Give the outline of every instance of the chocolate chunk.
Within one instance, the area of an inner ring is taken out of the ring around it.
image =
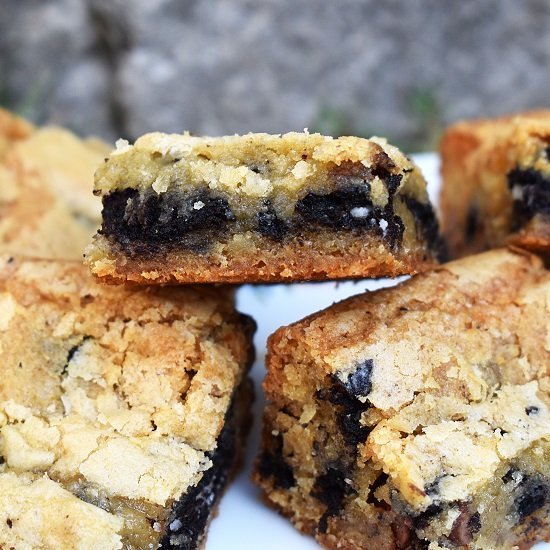
[[[379,177],[385,184],[390,196],[394,195],[402,180],[402,174],[393,174],[392,172],[396,167],[395,163],[385,152],[381,151],[375,155],[373,165],[368,167],[359,162],[345,161],[330,170],[330,177],[336,182],[338,187],[343,188],[348,188],[352,186],[368,184],[375,177]]]
[[[548,480],[544,479],[540,476],[525,476],[518,486],[516,490],[518,494],[514,501],[514,506],[520,523],[527,517],[547,504],[550,504],[550,487]]]
[[[90,294],[85,294],[87,295],[82,296],[80,300],[80,306],[83,308],[90,304],[91,304],[95,301],[95,297],[94,296]]]
[[[151,190],[141,194],[135,188],[112,192],[103,199],[103,223],[100,233],[112,237],[130,253],[134,248],[136,252],[145,253],[148,248],[154,251],[160,246],[172,246],[177,245],[192,249],[208,247],[208,234],[215,230],[220,230],[236,220],[227,202],[223,197],[214,196],[205,190],[189,195],[176,191],[158,194]]]
[[[375,155],[374,160],[374,164],[372,168],[372,173],[382,179],[384,179],[390,175],[390,171],[396,167],[395,163],[389,156],[386,152],[381,151]]]
[[[430,249],[435,252],[440,260],[443,261],[446,259],[447,255],[446,245],[439,232],[439,225],[433,209],[430,203],[423,203],[410,196],[404,196],[403,199],[406,205],[414,216],[419,232],[426,241]]]
[[[362,187],[366,185],[370,190],[368,183],[372,180],[374,176],[371,169],[365,166],[363,163],[346,160],[337,165],[335,163],[329,171],[329,178],[335,183],[337,188],[346,189],[352,187]]]
[[[289,225],[283,220],[279,218],[269,202],[266,203],[266,211],[262,211],[258,213],[258,230],[262,235],[270,238],[276,241],[282,241],[289,231],[290,229]]]
[[[478,533],[481,529],[482,526],[480,513],[476,511],[470,518],[467,525],[470,532],[470,533],[474,534]]]
[[[402,174],[393,174],[392,172],[396,167],[396,166],[392,159],[384,152],[380,152],[375,155],[374,164],[370,169],[373,177],[374,175],[382,179],[388,191],[390,197],[394,195],[401,182],[402,178]]]
[[[466,503],[460,503],[459,506],[460,514],[453,523],[452,529],[449,535],[449,540],[454,544],[458,546],[467,546],[472,542],[474,534],[478,532],[481,528],[480,516],[478,512],[471,514]]]
[[[258,465],[258,472],[264,478],[273,478],[273,485],[280,488],[289,489],[295,485],[295,479],[291,468],[286,462],[283,455],[283,442],[282,435],[278,434],[270,439],[270,448],[263,451],[259,458]]]
[[[413,538],[417,538],[414,535],[410,518],[406,517],[399,517],[391,526],[395,541],[395,545],[397,549],[401,550],[410,549]]]
[[[325,505],[327,509],[320,520],[318,528],[320,532],[326,532],[328,518],[336,515],[340,512],[345,497],[356,492],[350,484],[346,483],[346,476],[340,469],[329,467],[326,472],[317,478],[311,491],[311,495]]]
[[[513,191],[516,189],[520,190],[521,198],[514,197],[513,208],[513,213],[512,230],[518,230],[523,225],[528,222],[537,214],[550,214],[550,179],[533,168],[526,169],[522,169],[518,167],[509,172],[507,177],[509,189]]]
[[[391,525],[391,527],[394,539],[395,548],[399,550],[428,550],[431,541],[424,539],[419,539],[414,532],[410,517],[399,516]]]

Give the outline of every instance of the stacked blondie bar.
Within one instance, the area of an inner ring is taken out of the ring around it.
[[[94,193],[76,193],[76,175],[63,180],[68,143],[48,153],[53,138],[37,139],[38,131],[7,115],[2,152],[18,213],[5,218],[15,227],[40,228],[50,209],[27,213],[22,192],[28,174],[47,182],[42,187],[72,222],[91,230],[99,196],[103,206],[100,228],[85,253],[86,267],[71,259],[72,249],[57,253],[45,228],[26,240],[4,230],[0,268],[0,354],[5,370],[0,392],[0,548],[201,548],[221,494],[239,463],[250,419],[253,320],[235,311],[233,287],[222,284],[359,279],[415,275],[394,287],[353,297],[278,331],[268,340],[262,444],[252,475],[268,503],[327,548],[359,549],[454,548],[485,549],[527,548],[550,535],[550,276],[541,258],[525,249],[548,250],[543,237],[547,228],[544,116],[540,114],[483,124],[474,146],[444,146],[443,227],[449,249],[441,235],[422,175],[413,161],[383,139],[333,138],[305,132],[275,136],[264,134],[210,138],[155,133],[141,137],[132,146],[122,140],[96,171]],[[479,123],[451,128],[443,144],[453,142],[453,132],[477,132]],[[57,233],[75,246],[77,232],[68,227]],[[494,172],[484,179],[474,163],[490,163]],[[482,252],[443,264],[449,250],[453,256]],[[98,153],[99,144],[79,144]],[[493,146],[508,162],[497,162]],[[516,246],[481,252],[510,242]]]

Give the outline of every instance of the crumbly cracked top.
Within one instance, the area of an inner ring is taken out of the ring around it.
[[[550,442],[550,419],[548,394],[542,395],[537,381],[522,385],[503,385],[490,399],[468,403],[452,397],[423,394],[388,420],[382,421],[371,434],[363,456],[373,458],[388,474],[404,499],[415,507],[426,508],[435,502],[457,502],[466,501],[492,479],[503,461],[508,461],[520,455],[535,443],[542,441]],[[417,432],[422,425],[421,433]]]
[[[238,214],[241,201],[256,201],[269,198],[278,193],[286,194],[290,198],[295,197],[301,190],[314,188],[320,192],[326,192],[335,184],[326,177],[327,169],[345,163],[360,163],[367,167],[380,162],[382,157],[394,167],[399,167],[404,176],[396,193],[407,191],[408,195],[423,202],[427,202],[425,183],[415,164],[396,148],[390,145],[383,138],[329,137],[305,132],[280,135],[253,134],[218,137],[197,137],[189,135],[153,133],[142,136],[132,145],[120,140],[108,161],[96,171],[96,193],[104,195],[112,191],[134,188],[141,191],[151,188],[159,194],[174,189],[190,189],[207,186],[211,190],[218,190],[234,196],[228,201]],[[388,201],[388,191],[381,178],[375,175],[371,183],[371,197],[375,206],[384,207]]]
[[[55,127],[46,127],[35,131],[30,137],[15,144],[9,153],[6,160],[7,164],[17,164],[24,172],[39,173],[48,187],[67,205],[70,212],[88,223],[92,227],[96,227],[101,219],[101,201],[92,195],[94,172],[111,150],[110,146],[96,138],[81,139],[66,129]]]
[[[547,141],[550,131],[550,110],[537,110],[491,119],[483,119],[459,122],[449,128],[448,133],[469,134],[472,148],[471,152],[475,152],[475,162],[471,158],[467,163],[477,162],[484,157],[486,157],[485,167],[490,170],[502,168],[504,161],[524,167],[531,166],[544,172],[549,173],[547,158],[540,158],[540,149]],[[486,154],[496,151],[500,155],[495,159],[490,159]],[[505,153],[505,158],[500,158],[501,153]]]
[[[79,259],[101,220],[101,200],[92,195],[94,171],[110,150],[106,144],[94,138],[83,140],[66,130],[56,127],[35,129],[24,121],[0,109],[0,252],[46,258]]]
[[[2,256],[0,263],[0,355],[2,359],[2,382],[0,394],[0,547],[34,548],[39,540],[48,548],[121,548],[123,539],[130,549],[131,533],[153,538],[161,529],[161,523],[151,526],[145,517],[162,518],[162,512],[190,486],[196,484],[211,465],[207,452],[213,450],[234,390],[242,378],[250,351],[247,326],[234,310],[230,291],[187,288],[140,289],[97,286],[81,265],[70,262],[18,260]]]
[[[362,415],[361,423],[373,430],[360,448],[361,461],[372,460],[375,467],[387,473],[404,500],[413,508],[424,509],[433,502],[456,502],[492,479],[499,464],[521,454],[536,442],[550,442],[550,275],[537,257],[515,251],[495,250],[447,264],[430,273],[421,275],[398,287],[354,297],[280,331],[273,336],[271,345],[282,358],[273,363],[266,382],[268,394],[293,396],[299,402],[304,402],[303,389],[295,388],[293,362],[306,362],[295,368],[308,368],[324,381],[328,375],[339,380],[352,396],[368,405]],[[286,364],[283,378],[279,369]]]
[[[81,500],[47,477],[39,477],[31,475],[9,472],[0,474],[0,518],[3,524],[0,534],[0,543],[22,550],[31,550],[37,548],[73,548],[77,550],[88,550],[92,548],[112,549],[121,548],[119,532],[123,526],[122,519],[99,508]]]
[[[41,173],[36,171],[25,171],[19,166],[0,164],[0,252],[25,255],[34,257],[74,259],[81,258],[83,250],[94,230],[86,224],[81,224],[69,210],[65,202],[54,193]]]

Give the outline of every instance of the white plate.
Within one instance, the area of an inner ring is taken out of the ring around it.
[[[240,289],[238,295],[238,309],[252,316],[258,324],[255,340],[257,359],[252,371],[256,389],[255,415],[253,428],[248,444],[245,467],[222,499],[218,516],[211,524],[206,546],[206,550],[315,550],[320,548],[313,538],[301,535],[288,521],[266,506],[261,500],[259,491],[250,481],[249,477],[253,460],[258,448],[261,413],[264,403],[261,385],[264,375],[265,344],[268,336],[281,326],[289,324],[345,298],[361,292],[395,284],[397,280],[370,281],[333,283],[308,283],[289,285],[245,286]],[[428,188],[433,201],[437,198],[439,186],[439,163],[436,155],[430,153],[413,156],[429,182]],[[550,544],[536,545],[537,550],[550,550]]]

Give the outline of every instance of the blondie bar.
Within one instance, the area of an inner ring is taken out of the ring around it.
[[[130,281],[141,283],[188,282],[263,282],[391,276],[420,271],[434,265],[442,251],[437,222],[427,195],[425,181],[414,163],[398,150],[380,138],[365,139],[349,137],[335,139],[317,134],[293,133],[282,135],[255,134],[215,138],[209,138],[153,133],[139,138],[133,146],[123,141],[96,173],[96,193],[103,198],[103,225],[85,255],[92,271],[98,277],[115,282]]]
[[[533,250],[550,251],[550,111],[534,111],[514,116],[492,119],[461,122],[449,128],[444,135],[441,145],[443,185],[441,195],[442,229],[448,243],[451,255],[457,257],[510,243]]]
[[[550,276],[537,257],[528,254],[497,250],[453,262],[392,288],[356,296],[276,332],[269,340],[265,387],[268,403],[264,416],[263,443],[254,476],[269,503],[291,519],[301,531],[314,535],[323,546],[333,549],[497,549],[528,548],[537,541],[550,540]]]
[[[246,373],[252,359],[252,320],[235,312],[232,293],[225,289],[104,287],[96,284],[84,266],[76,262],[20,260],[5,256],[0,260],[0,360],[3,368],[0,389],[0,548],[35,549],[149,549],[162,548],[194,549],[203,547],[208,524],[241,452],[249,420],[251,389]]]

